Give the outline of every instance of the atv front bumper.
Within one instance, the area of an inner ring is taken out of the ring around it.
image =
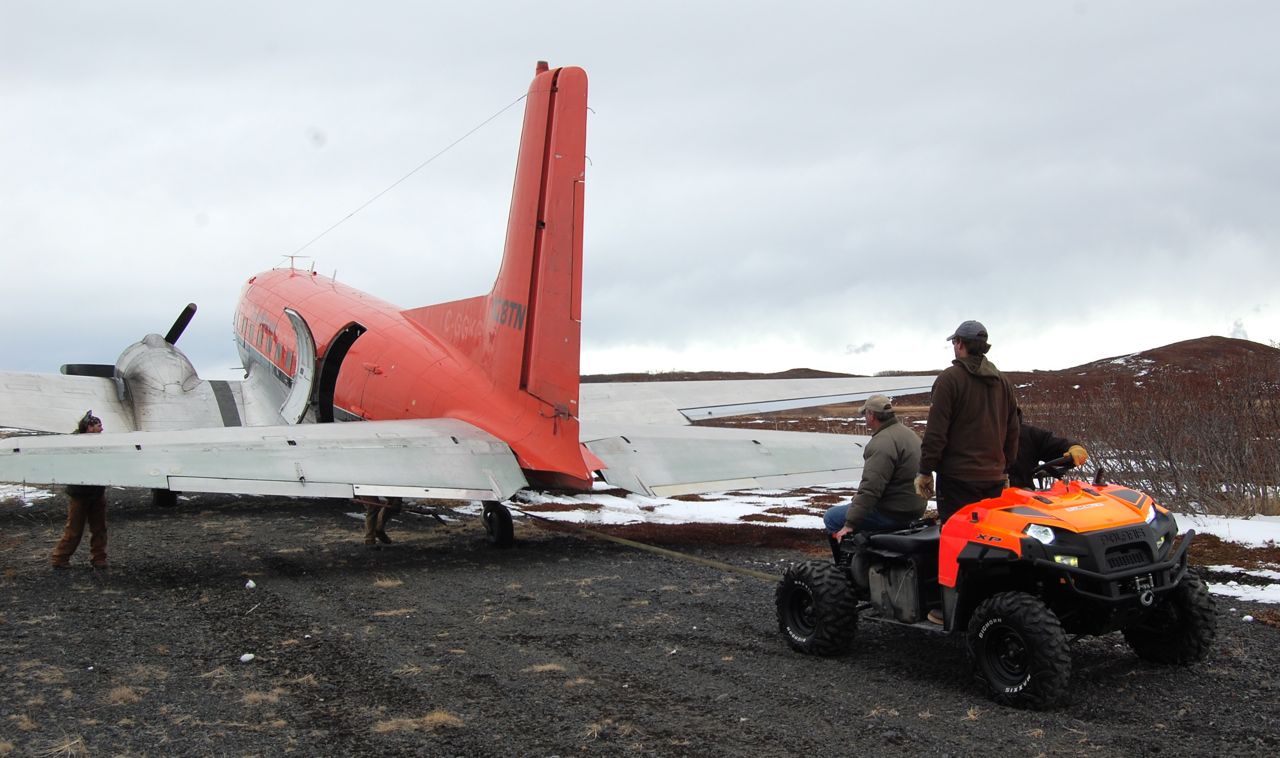
[[[1137,603],[1142,606],[1151,606],[1157,597],[1177,586],[1187,569],[1187,551],[1195,535],[1194,530],[1189,530],[1177,544],[1173,546],[1167,558],[1161,561],[1149,562],[1121,570],[1102,572],[1080,567],[1069,566],[1045,557],[1047,552],[1039,542],[1031,539],[1024,540],[1022,546],[1024,559],[1030,559],[1035,567],[1079,595],[1111,605],[1125,605]]]

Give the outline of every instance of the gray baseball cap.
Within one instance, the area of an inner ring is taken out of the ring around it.
[[[862,408],[862,413],[866,413],[893,412],[892,401],[887,396],[878,394],[866,399]]]
[[[946,341],[951,341],[958,338],[963,339],[976,340],[984,342],[988,340],[988,333],[986,327],[976,320],[967,320],[960,324],[956,329],[954,333],[946,338]]]

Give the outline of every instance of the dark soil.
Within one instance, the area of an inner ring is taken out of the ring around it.
[[[1156,666],[1137,660],[1117,634],[1074,643],[1073,703],[1062,711],[1034,714],[993,705],[971,682],[960,641],[934,632],[862,623],[853,654],[832,660],[792,653],[776,631],[772,583],[517,520],[517,548],[492,550],[476,517],[445,524],[408,512],[393,522],[390,547],[366,549],[348,503],[200,496],[169,510],[154,509],[143,492],[111,490],[111,569],[91,570],[83,544],[70,570],[54,572],[46,563],[65,509],[61,496],[26,509],[6,504],[0,514],[0,755],[693,755],[1276,755],[1280,748],[1280,629],[1240,620],[1271,609],[1219,598],[1219,639],[1208,661],[1185,668]],[[790,560],[809,557],[793,529],[774,532],[785,547],[767,538],[769,527],[632,528],[615,533],[774,575]],[[816,534],[808,546],[820,554],[823,541]]]

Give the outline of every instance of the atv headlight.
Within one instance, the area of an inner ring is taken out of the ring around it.
[[[1055,562],[1061,565],[1074,568],[1079,566],[1079,556],[1058,554],[1054,556]]]
[[[1055,535],[1051,527],[1039,524],[1030,524],[1024,529],[1024,533],[1045,545],[1049,545],[1053,543],[1055,539]]]
[[[1156,517],[1157,513],[1156,509],[1154,505],[1149,505],[1147,511],[1145,515],[1145,520],[1147,524],[1152,524]]]

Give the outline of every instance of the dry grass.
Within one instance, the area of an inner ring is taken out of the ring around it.
[[[762,523],[785,523],[787,519],[781,516],[770,515],[763,513],[756,513],[752,514],[747,514],[739,517],[739,521]]]
[[[0,756],[7,756],[13,753],[15,746],[11,742],[0,740]]]
[[[199,678],[206,679],[224,679],[233,677],[233,674],[228,670],[226,666],[220,666],[212,670],[199,675]]]
[[[416,608],[401,608],[397,609],[380,611],[375,611],[372,615],[376,617],[404,617],[416,612]]]
[[[246,706],[253,706],[260,705],[264,703],[274,704],[279,702],[281,696],[287,694],[286,690],[282,688],[275,688],[268,692],[261,692],[257,691],[246,693],[241,699],[242,704]]]
[[[392,671],[393,675],[408,677],[420,675],[424,671],[420,666],[413,664],[406,664]]]
[[[589,685],[594,683],[593,680],[583,677],[579,677],[565,681],[564,686],[567,688]]]
[[[170,673],[165,669],[159,666],[143,664],[137,664],[127,673],[130,678],[139,680],[162,681],[166,680]]]
[[[38,725],[26,714],[22,714],[8,717],[13,721],[16,728],[21,731],[32,731],[38,729]]]
[[[562,672],[566,670],[564,666],[554,663],[547,663],[527,667],[521,670],[522,673],[534,673],[557,672]]]
[[[800,506],[778,506],[765,509],[764,513],[782,516],[790,516],[794,515],[803,516],[811,516],[817,513],[817,509]]]
[[[117,706],[134,704],[142,701],[142,693],[138,690],[129,686],[117,686],[108,692],[105,698],[105,702],[109,705]]]
[[[606,739],[614,737],[628,737],[635,733],[635,727],[628,723],[606,718],[588,725],[586,729],[586,737],[593,740]]]
[[[88,756],[89,752],[82,737],[77,736],[64,736],[61,740],[33,753],[38,758],[73,758],[77,756]]]
[[[385,589],[393,588],[402,586],[404,584],[403,580],[390,577],[379,577],[374,581],[374,585],[376,588]]]
[[[314,674],[306,674],[290,681],[293,683],[305,686],[312,687],[319,686],[319,682]]]
[[[592,511],[599,510],[603,507],[599,504],[587,503],[544,503],[521,505],[520,510],[532,513],[563,512]]]
[[[458,716],[442,710],[437,710],[418,718],[405,718],[380,721],[374,724],[373,729],[375,733],[382,734],[394,732],[417,731],[433,732],[448,728],[460,728],[465,724]]]

